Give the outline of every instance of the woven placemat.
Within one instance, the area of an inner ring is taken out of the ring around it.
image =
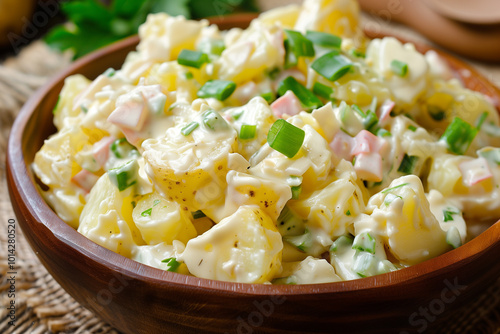
[[[30,248],[20,229],[16,229],[16,282],[15,287],[16,327],[8,325],[10,320],[8,306],[12,299],[9,295],[7,245],[7,225],[9,219],[15,219],[8,195],[5,177],[5,152],[9,130],[15,117],[23,103],[52,75],[69,64],[69,57],[52,52],[42,42],[34,42],[16,57],[9,59],[0,65],[0,278],[0,333],[119,333],[110,326],[99,319],[69,296],[46,271]],[[496,334],[500,333],[500,279],[472,303],[459,309],[450,320],[440,328],[434,328],[431,322],[426,332],[447,333],[487,333]],[[364,17],[365,22],[375,22],[410,39],[426,41],[409,29]],[[500,66],[473,63],[489,80],[500,86]]]

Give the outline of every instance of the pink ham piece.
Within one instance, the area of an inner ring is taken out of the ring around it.
[[[347,160],[348,161],[352,161],[353,156],[352,149],[355,143],[354,138],[342,131],[338,131],[337,133],[329,145],[331,149],[335,154],[338,158]]]
[[[393,109],[395,105],[395,102],[391,100],[386,100],[379,108],[377,116],[378,116],[380,125],[383,126],[389,118],[390,114]]]
[[[370,132],[366,130],[361,130],[354,138],[355,143],[352,149],[351,154],[356,156],[361,153],[380,153],[387,145],[387,141],[381,138],[376,136]]]
[[[273,102],[270,107],[271,107],[273,113],[277,118],[281,118],[285,114],[292,116],[297,114],[302,110],[302,106],[299,99],[295,95],[292,91],[287,91],[285,94]]]
[[[73,176],[71,180],[76,185],[87,193],[89,193],[92,188],[95,184],[99,178],[98,176],[84,169],[82,169],[82,170]]]
[[[144,124],[147,117],[148,111],[146,107],[146,102],[143,95],[139,93],[132,96],[123,103],[116,108],[109,116],[107,120],[112,123],[116,125],[121,129],[127,129],[136,131],[140,131]]]
[[[493,177],[492,173],[485,158],[480,157],[478,158],[460,163],[459,168],[462,174],[462,180],[464,184],[468,186],[472,186]]]
[[[93,144],[92,150],[92,154],[95,160],[98,164],[99,166],[103,167],[107,161],[109,157],[110,145],[114,142],[115,138],[116,137],[110,136],[108,136],[103,138],[97,142]]]
[[[361,153],[356,156],[356,159],[354,164],[354,168],[357,174],[361,179],[369,181],[378,182],[382,181],[383,176],[382,163],[382,159],[380,153],[371,152],[373,153]]]

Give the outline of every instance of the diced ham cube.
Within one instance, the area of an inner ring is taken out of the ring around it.
[[[112,123],[116,125],[121,129],[127,129],[137,131],[141,131],[142,128],[147,118],[148,112],[146,106],[146,102],[142,94],[135,94],[118,106],[110,115],[107,120]]]
[[[352,155],[357,155],[363,153],[379,153],[386,147],[387,143],[384,139],[376,136],[370,132],[366,130],[361,130],[354,138],[354,145],[351,152]]]
[[[391,100],[386,100],[379,108],[377,115],[379,119],[379,124],[383,126],[388,119],[390,118],[390,114],[393,109],[395,105],[395,102]]]
[[[331,149],[335,154],[338,158],[347,160],[348,161],[352,161],[353,156],[351,152],[353,147],[355,143],[354,138],[342,131],[338,131],[337,133],[329,145]]]
[[[82,170],[72,177],[71,181],[86,192],[87,193],[89,193],[92,188],[95,184],[99,178],[98,176],[84,169],[82,169]]]
[[[99,165],[99,166],[103,167],[107,161],[109,157],[109,150],[110,145],[114,142],[115,138],[116,137],[110,136],[108,136],[103,138],[94,144],[92,148],[92,153],[95,160]]]
[[[376,153],[359,153],[356,157],[354,168],[358,176],[363,180],[369,181],[378,182],[382,181],[383,176],[382,167],[382,158],[380,154]]]
[[[285,94],[273,102],[270,107],[271,107],[273,113],[277,118],[281,118],[285,114],[292,116],[298,114],[303,109],[299,99],[295,95],[292,91],[287,91]]]
[[[462,180],[464,184],[468,186],[472,186],[481,182],[482,181],[492,178],[493,176],[487,161],[484,157],[480,157],[475,159],[463,162],[458,166],[462,174]]]

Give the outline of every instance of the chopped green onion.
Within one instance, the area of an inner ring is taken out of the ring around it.
[[[192,78],[194,77],[192,72],[186,72],[185,75],[185,79],[188,80],[194,79]]]
[[[153,207],[157,205],[161,202],[160,200],[156,199],[155,201],[154,199],[153,206]]]
[[[304,234],[296,236],[285,236],[284,235],[283,240],[289,243],[294,246],[301,251],[306,252],[312,248],[314,242],[313,237],[311,232],[306,228]]]
[[[406,76],[406,75],[408,71],[408,67],[407,63],[398,60],[394,60],[390,62],[390,67],[393,72],[399,76],[402,77]]]
[[[379,121],[379,120],[376,114],[370,110],[368,110],[366,114],[366,116],[363,120],[363,124],[366,130],[370,131],[371,132],[376,132],[377,125]]]
[[[342,39],[339,37],[335,35],[327,33],[315,31],[307,31],[306,34],[306,38],[316,45],[327,48],[337,48],[337,49],[341,47]]]
[[[283,119],[278,119],[271,127],[268,132],[267,141],[270,147],[283,154],[289,158],[293,158],[299,151],[303,143],[305,136],[305,131],[289,123]]]
[[[393,194],[394,193],[388,193],[385,198],[384,200],[384,204],[387,206],[389,206],[392,202],[398,198],[402,200],[403,198],[401,196]]]
[[[354,263],[352,265],[352,270],[358,274],[362,278],[375,275],[377,272],[378,263],[379,261],[377,257],[371,253],[367,252],[359,252],[355,257]]]
[[[368,233],[364,232],[359,234],[355,237],[352,245],[352,249],[369,252],[373,254],[375,253],[376,240]]]
[[[119,167],[108,170],[108,176],[113,184],[121,191],[122,191],[133,185],[137,182],[136,177],[137,179],[137,173],[139,168],[138,164],[136,160],[130,160],[130,161]]]
[[[116,158],[125,158],[129,156],[132,150],[133,151],[137,149],[127,141],[126,138],[121,138],[116,140],[110,145],[110,149]]]
[[[417,127],[413,125],[409,125],[408,128],[410,131],[415,132],[417,129]]]
[[[144,210],[145,211],[141,212],[141,216],[144,217],[151,216],[152,212],[152,208],[148,208],[150,209]]]
[[[353,49],[349,52],[355,57],[360,58],[365,58],[366,56],[364,52],[356,50],[357,49]]]
[[[268,104],[271,104],[275,99],[275,94],[271,91],[268,92],[260,94],[261,97],[265,99]]]
[[[318,58],[312,63],[311,68],[315,70],[319,74],[331,81],[335,81],[339,79],[349,72],[353,65],[351,61],[347,58],[342,55],[337,51],[331,51]]]
[[[419,159],[419,157],[417,156],[411,156],[405,153],[405,154],[401,163],[397,171],[404,174],[409,174],[413,173],[414,170]]]
[[[185,136],[187,136],[191,134],[199,125],[199,123],[194,121],[188,124],[181,129],[181,133]]]
[[[382,191],[381,193],[385,194],[390,192],[391,191],[392,191],[405,186],[409,184],[410,183],[403,183],[401,184],[400,184],[390,188],[388,188]]]
[[[57,99],[56,103],[52,111],[52,114],[55,114],[58,108],[61,98],[60,94]]]
[[[290,89],[300,101],[303,107],[309,110],[317,109],[323,105],[320,99],[309,90],[301,84],[293,77],[289,76],[279,83],[278,90],[278,94],[282,96]]]
[[[248,139],[252,139],[255,137],[256,133],[256,125],[242,124],[241,127],[239,135],[239,138],[244,140]]]
[[[428,112],[431,117],[432,118],[437,121],[441,121],[445,119],[446,115],[446,112],[438,107],[437,106],[429,105],[427,109],[428,109]]]
[[[112,68],[108,68],[103,74],[104,76],[109,77],[113,77],[115,75],[116,71]]]
[[[197,91],[197,96],[201,98],[208,98],[212,97],[217,99],[223,101],[229,97],[233,93],[236,88],[236,84],[234,82],[225,80],[209,80]]]
[[[200,210],[196,210],[198,211],[195,211],[191,213],[193,218],[193,219],[197,219],[202,218],[207,216]]]
[[[455,117],[446,129],[440,140],[445,142],[449,151],[459,155],[463,155],[467,150],[474,139],[478,131],[477,128],[472,127],[472,126],[458,117]]]
[[[313,57],[315,54],[313,43],[299,32],[294,30],[284,29],[285,34],[287,38],[288,44],[290,48],[290,51],[294,53],[296,57]]]
[[[315,82],[313,86],[313,93],[324,99],[329,101],[333,99],[332,96],[334,92],[332,88],[328,86],[318,82]]]
[[[334,252],[341,251],[352,248],[353,240],[353,238],[349,235],[342,235],[333,242],[329,250],[330,252]]]
[[[376,135],[380,137],[389,137],[393,135],[387,130],[382,128],[381,128],[380,128],[376,131]]]
[[[347,215],[345,216],[351,216],[351,214],[350,210],[347,210],[345,214]]]
[[[299,199],[300,193],[301,195],[302,188],[301,184],[300,186],[293,186],[291,187],[292,195],[292,199],[296,199],[295,200]]]
[[[268,76],[271,80],[275,80],[281,72],[280,68],[276,67],[271,70],[269,70],[267,74]]]
[[[447,244],[448,244],[454,248],[457,248],[461,246],[462,244],[461,237],[458,228],[455,226],[451,226],[449,230],[447,231],[446,236],[446,240]]]
[[[82,111],[82,112],[87,113],[88,112],[88,108],[82,104],[80,107]]]
[[[185,49],[183,49],[178,56],[177,60],[178,64],[186,66],[193,67],[198,69],[202,67],[201,66],[209,61],[208,55],[202,52]]]
[[[305,230],[304,220],[299,217],[291,210],[286,205],[281,212],[278,218],[276,223],[278,230],[282,236],[290,236],[303,234]]]
[[[454,221],[453,215],[455,214],[459,214],[461,213],[456,210],[453,210],[453,208],[448,208],[444,210],[443,209],[443,214],[444,222],[453,221]]]
[[[197,49],[204,53],[213,55],[220,56],[225,49],[225,45],[224,40],[218,39],[212,39],[206,40],[206,39],[201,41],[198,45]]]
[[[273,279],[271,282],[272,284],[277,285],[295,285],[297,284],[297,280],[296,276],[292,275],[291,276]]]
[[[202,114],[202,118],[203,124],[209,128],[210,129],[215,131],[226,128],[227,127],[227,123],[221,115],[217,112],[213,110],[207,110]]]
[[[350,107],[359,114],[362,118],[366,117],[366,116],[365,112],[360,109],[356,104],[354,104]]]
[[[166,270],[172,272],[176,272],[178,269],[181,263],[177,261],[174,257],[170,257],[172,258],[168,258],[161,261],[163,263],[167,263],[168,267],[169,266]]]
[[[488,161],[495,164],[500,165],[500,148],[486,147],[477,151],[478,156],[480,156],[484,158]]]
[[[238,109],[234,111],[233,111],[231,115],[234,120],[237,120],[244,114],[245,110],[243,109]]]
[[[476,127],[478,131],[480,130],[489,113],[487,112],[483,112],[479,117],[476,123]]]
[[[303,178],[302,176],[296,176],[292,175],[287,178],[287,183],[291,186],[300,186],[302,184]]]
[[[491,136],[496,137],[500,137],[500,127],[496,125],[492,122],[487,122],[483,124],[482,127],[485,133]]]

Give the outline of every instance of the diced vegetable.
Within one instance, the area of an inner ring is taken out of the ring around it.
[[[236,88],[236,83],[226,80],[208,80],[198,91],[197,96],[201,98],[211,98],[209,97],[215,98],[221,101],[225,100],[233,93]]]
[[[395,200],[399,198],[399,199],[403,200],[403,198],[401,196],[393,194],[394,193],[388,193],[385,198],[384,200],[384,204],[387,206],[388,206]]]
[[[419,157],[417,156],[409,156],[406,152],[401,163],[397,171],[404,174],[409,174],[413,173],[414,170],[419,159]]]
[[[305,131],[289,123],[283,119],[278,119],[271,127],[268,133],[267,140],[270,147],[283,154],[289,158],[293,158],[297,154],[301,147],[303,143],[305,136]]]
[[[185,136],[187,136],[191,134],[199,125],[199,124],[200,123],[192,121],[194,122],[191,122],[181,129],[181,133]]]
[[[204,125],[210,129],[214,131],[225,129],[228,125],[224,118],[217,112],[213,110],[206,110],[202,115],[202,120]]]
[[[202,52],[185,49],[183,49],[180,53],[177,59],[177,62],[181,65],[197,68],[201,68],[201,66],[209,61],[208,55]]]
[[[207,216],[200,210],[198,210],[193,212],[192,211],[192,215],[193,219],[197,219],[202,218]]]
[[[399,76],[402,77],[406,76],[406,75],[408,71],[408,64],[404,62],[398,60],[394,60],[390,62],[390,67],[393,72]]]
[[[302,190],[302,186],[293,186],[291,187],[292,195],[292,199],[299,199]]]
[[[451,246],[454,248],[457,248],[461,246],[462,244],[461,237],[457,227],[455,226],[451,226],[447,232],[446,235],[446,242]]]
[[[335,81],[339,79],[349,72],[352,67],[352,62],[347,58],[342,55],[337,51],[332,51],[325,54],[317,59],[312,63],[311,68],[315,70],[319,74],[331,81]]]
[[[303,234],[305,230],[304,223],[305,221],[299,217],[291,210],[286,206],[285,206],[277,219],[276,223],[278,230],[282,236],[294,236],[298,235]]]
[[[311,232],[306,228],[304,234],[296,236],[285,236],[283,237],[284,241],[285,241],[291,244],[301,251],[306,252],[312,248],[313,244],[313,237]]]
[[[122,191],[133,185],[137,183],[137,175],[139,167],[137,161],[138,160],[130,160],[130,161],[119,167],[108,170],[108,175],[112,183],[121,191]]]
[[[328,86],[318,82],[315,82],[313,86],[313,93],[324,99],[329,101],[334,99],[332,96],[334,92],[332,88]]]
[[[256,125],[242,124],[241,127],[239,135],[239,138],[244,140],[247,139],[251,139],[255,138],[256,132]]]
[[[335,35],[323,32],[313,31],[307,31],[306,34],[306,38],[310,40],[313,43],[319,46],[327,48],[337,48],[337,49],[341,47],[342,39],[339,37]]]
[[[376,241],[368,232],[364,232],[359,234],[355,237],[351,248],[359,251],[365,251],[374,254],[375,252]]]
[[[467,150],[474,139],[478,131],[477,128],[473,127],[468,123],[456,116],[446,129],[440,140],[445,142],[449,151],[459,155],[463,155]]]
[[[166,264],[170,267],[166,270],[172,272],[177,272],[178,269],[181,264],[181,263],[177,261],[174,257],[170,257],[172,258],[168,258],[161,261],[163,263],[168,263]]]
[[[453,215],[460,214],[460,213],[457,209],[453,208],[448,208],[443,210],[443,218],[444,222],[454,221]]]
[[[301,34],[300,32],[288,29],[284,29],[285,34],[287,38],[290,48],[290,50],[294,53],[297,58],[302,56],[307,57],[313,57],[315,54],[314,48],[312,42]]]
[[[113,154],[118,158],[127,158],[134,149],[136,152],[136,148],[132,145],[124,138],[121,138],[116,140],[110,145],[110,149]]]
[[[220,56],[225,49],[225,45],[223,40],[217,39],[204,39],[198,44],[198,48],[201,52],[218,56]]]
[[[323,105],[321,101],[317,96],[301,84],[293,77],[289,76],[280,83],[278,87],[278,94],[283,96],[287,91],[291,90],[300,101],[303,107],[309,110],[317,109]]]
[[[332,244],[330,248],[330,252],[335,252],[339,251],[343,252],[344,249],[352,248],[353,243],[353,239],[352,236],[348,235],[343,235],[336,239]]]

